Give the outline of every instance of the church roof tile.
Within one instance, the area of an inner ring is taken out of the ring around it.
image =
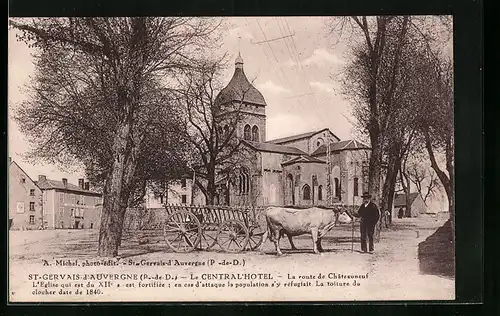
[[[318,159],[313,157],[307,156],[298,156],[300,157],[295,157],[287,161],[282,163],[282,165],[288,165],[296,163],[326,163],[326,161]]]
[[[307,153],[306,153],[299,149],[298,148],[268,143],[253,142],[251,141],[243,140],[241,141],[257,151],[266,152],[278,153],[296,155],[303,155],[307,156]]]
[[[280,144],[298,140],[311,137],[319,133],[329,130],[328,128],[323,128],[325,129],[304,133],[275,139],[267,141],[269,143]],[[333,136],[339,140],[340,140],[336,135],[330,132]]]
[[[216,100],[222,104],[224,104],[235,101],[240,103],[243,99],[243,102],[266,106],[266,102],[261,92],[258,91],[249,81],[244,72],[243,67],[243,61],[240,54],[236,60],[236,64],[235,71],[232,78],[226,87],[221,90],[216,99]]]
[[[330,145],[330,152],[338,152],[346,150],[368,149],[370,149],[370,147],[366,145],[355,140],[345,140],[347,141],[343,141],[333,144]],[[319,155],[324,154],[327,152],[327,145],[323,144],[314,151],[311,156],[315,156]]]

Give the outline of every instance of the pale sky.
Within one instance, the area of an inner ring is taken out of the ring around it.
[[[330,127],[332,132],[343,140],[352,138],[351,133],[352,126],[346,117],[350,117],[349,105],[337,91],[339,87],[329,76],[339,72],[344,62],[344,47],[340,44],[333,45],[333,41],[328,38],[325,28],[325,17],[240,17],[227,19],[229,29],[223,33],[223,48],[231,57],[231,64],[225,75],[225,84],[229,81],[234,71],[233,62],[240,50],[242,56],[246,75],[263,94],[267,103],[267,138],[271,139]],[[9,105],[14,105],[22,101],[25,97],[22,91],[34,69],[30,48],[15,39],[15,31],[9,31],[9,56],[8,89]],[[29,146],[13,120],[9,120],[9,155],[35,180],[41,173],[52,179],[68,178],[73,184],[83,175],[76,170],[60,170],[54,165],[30,165],[22,159],[21,155],[28,150]],[[257,42],[283,37],[294,33],[294,36],[262,44]]]
[[[228,30],[223,30],[223,43],[222,50],[227,52],[231,58],[230,64],[225,74],[224,83],[228,83],[234,71],[234,60],[240,51],[242,56],[246,75],[262,93],[267,103],[267,140],[271,139],[311,131],[328,128],[342,140],[353,139],[352,117],[350,113],[350,103],[341,97],[339,83],[331,79],[332,75],[339,75],[346,61],[345,48],[343,42],[337,43],[327,34],[325,27],[326,17],[239,17],[227,19]],[[25,98],[22,91],[34,69],[30,50],[24,43],[15,41],[15,31],[9,31],[8,48],[8,88],[9,106],[17,104]],[[37,180],[39,174],[44,174],[50,179],[59,180],[67,177],[70,183],[77,184],[77,179],[84,177],[82,170],[59,170],[56,166],[40,164],[32,165],[22,160],[22,154],[30,148],[13,120],[9,120],[9,154],[28,174],[33,180]],[[434,208],[442,210],[447,209],[447,203],[442,187],[437,196],[430,203],[437,203]],[[260,44],[258,42],[279,38],[291,34],[295,34],[291,37]],[[447,47],[452,56],[452,42]]]

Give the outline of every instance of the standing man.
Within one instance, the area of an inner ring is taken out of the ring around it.
[[[367,191],[362,195],[363,203],[360,207],[357,214],[354,215],[361,218],[360,226],[361,240],[361,248],[362,252],[367,253],[367,247],[366,240],[368,236],[369,247],[369,251],[371,254],[374,250],[374,245],[373,238],[375,227],[377,223],[380,218],[380,214],[377,206],[371,200],[371,196]]]

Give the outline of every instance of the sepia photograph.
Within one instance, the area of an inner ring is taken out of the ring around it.
[[[9,18],[8,43],[8,302],[173,302],[408,301],[455,300],[455,191],[453,17],[448,15],[388,16],[108,17],[59,17]]]

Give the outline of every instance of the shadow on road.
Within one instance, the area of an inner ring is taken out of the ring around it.
[[[332,243],[332,244],[337,243],[352,243],[352,242],[356,244],[360,242],[360,237],[354,237],[354,240],[351,236],[341,237],[336,237],[326,236],[322,238],[323,242]]]
[[[420,272],[423,274],[443,276],[453,278],[455,277],[455,251],[452,239],[451,225],[449,219],[443,226],[438,229],[424,241],[419,244],[418,249],[418,255]]]

